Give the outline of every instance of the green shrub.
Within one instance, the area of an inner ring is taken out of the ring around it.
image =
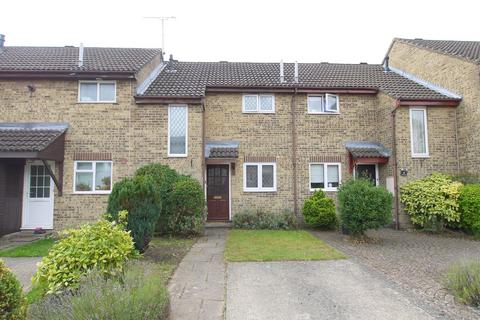
[[[135,248],[141,252],[146,250],[155,230],[155,226],[159,216],[162,204],[160,191],[152,178],[148,175],[129,178],[125,178],[115,184],[109,197],[107,211],[113,220],[117,220],[119,211],[128,210],[128,216],[126,228],[130,230],[135,244]]]
[[[461,183],[452,181],[448,176],[438,173],[434,173],[422,179],[411,182],[401,187],[401,201],[404,205],[405,212],[410,215],[412,223],[419,226],[437,231],[442,229],[444,224],[453,226],[460,221],[460,217],[458,200],[460,192]]]
[[[204,209],[205,205],[204,198],[204,193],[202,187],[196,179],[186,176],[184,176],[175,182],[169,197],[169,209],[171,212],[169,222],[169,229],[173,234],[186,236],[191,235],[200,234],[203,229],[204,223]]]
[[[20,320],[26,318],[26,301],[22,291],[22,287],[11,271],[7,268],[2,260],[0,260],[0,319],[11,320]]]
[[[480,236],[480,184],[473,184],[469,185],[461,186],[459,200],[460,222],[461,227],[467,232],[475,235]]]
[[[29,316],[33,319],[46,320],[81,319],[106,319],[129,320],[166,319],[168,314],[169,299],[167,290],[161,276],[160,267],[152,263],[136,262],[127,265],[123,274],[117,277],[105,278],[102,272],[95,271],[90,273],[81,279],[79,287],[74,294],[68,293],[57,295],[50,295],[29,307]]]
[[[466,172],[462,172],[464,173],[459,173],[461,174],[451,176],[451,179],[454,181],[461,182],[459,183],[466,184],[480,184],[480,175],[472,173]]]
[[[325,229],[334,229],[337,224],[337,219],[334,200],[330,198],[326,197],[325,193],[321,190],[316,190],[310,197],[305,200],[302,212],[306,223],[313,227],[317,227]]]
[[[295,216],[292,212],[286,211],[279,213],[275,213],[258,210],[253,212],[251,211],[245,211],[241,213],[238,213],[233,216],[233,224],[234,228],[243,229],[260,229],[283,230],[288,230],[297,228],[297,221]]]
[[[392,196],[385,188],[374,186],[368,179],[351,179],[341,185],[338,192],[339,210],[343,229],[348,233],[354,236],[363,235],[366,230],[373,229],[377,229],[386,225],[391,222],[392,202]]]
[[[445,285],[457,299],[462,303],[478,307],[480,307],[480,262],[466,262],[466,263],[454,265],[447,273],[445,280]]]
[[[39,284],[46,284],[49,293],[61,291],[65,289],[74,288],[77,286],[81,276],[96,268],[105,274],[113,275],[122,271],[125,262],[130,258],[135,256],[134,245],[129,232],[125,231],[119,226],[105,220],[101,220],[93,224],[87,224],[77,229],[73,229],[65,231],[61,234],[62,238],[51,248],[47,256],[43,258],[34,277],[34,283]]]

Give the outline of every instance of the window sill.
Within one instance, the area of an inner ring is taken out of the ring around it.
[[[109,195],[111,192],[111,190],[107,191],[74,191],[73,194],[80,195]]]
[[[243,114],[275,114],[275,111],[242,111]]]
[[[275,190],[254,190],[244,189],[243,191],[246,193],[275,193],[277,192],[276,188]]]
[[[317,189],[310,189],[311,194],[312,193],[316,191],[321,190],[325,192],[337,192],[338,190],[338,188],[328,188],[324,189],[321,188]]]
[[[95,101],[97,102],[93,101],[91,102],[83,101],[77,101],[76,104],[113,104],[117,105],[120,104],[115,101],[106,102],[100,101]]]
[[[307,112],[307,114],[314,115],[340,115],[340,112]]]
[[[186,154],[178,155],[174,154],[170,154],[169,153],[168,158],[186,158],[189,156]]]
[[[412,155],[412,159],[427,159],[431,157],[428,155]]]

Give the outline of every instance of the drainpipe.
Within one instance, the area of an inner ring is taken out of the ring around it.
[[[400,229],[399,216],[399,198],[398,173],[397,151],[396,134],[396,111],[400,103],[400,102],[397,98],[394,108],[391,112],[392,126],[392,136],[393,141],[392,145],[393,167],[393,177],[394,181],[395,199],[395,229],[398,230]]]
[[[292,132],[292,149],[293,179],[293,190],[294,210],[294,214],[298,217],[298,203],[297,176],[297,141],[296,118],[296,99],[298,87],[295,87],[291,100],[291,110]]]
[[[201,151],[202,157],[202,183],[204,190],[206,186],[206,179],[205,175],[206,171],[205,150],[205,121],[206,117],[205,112],[205,97],[202,97],[201,101],[202,117],[201,136],[202,134],[202,153]],[[205,198],[206,196],[206,189],[205,191]]]

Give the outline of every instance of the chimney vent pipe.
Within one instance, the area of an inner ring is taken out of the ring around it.
[[[2,52],[4,48],[5,39],[5,35],[1,34],[0,35],[0,52]]]
[[[299,79],[298,67],[298,63],[299,62],[295,61],[294,72],[294,82],[297,83],[298,83]]]
[[[284,64],[282,59],[280,62],[280,82],[283,83],[285,82],[284,69]]]
[[[83,43],[80,43],[79,50],[79,54],[78,67],[83,67],[84,65],[84,48]]]

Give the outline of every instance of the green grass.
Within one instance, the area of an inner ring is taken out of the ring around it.
[[[225,253],[225,259],[230,262],[262,261],[315,260],[321,260],[342,259],[346,257],[343,254],[329,246],[306,231],[290,231],[268,230],[231,230],[229,234],[227,241]]]
[[[37,240],[33,242],[13,248],[7,249],[0,251],[0,257],[38,257],[45,256],[53,245],[55,241],[49,237],[45,239]]]

